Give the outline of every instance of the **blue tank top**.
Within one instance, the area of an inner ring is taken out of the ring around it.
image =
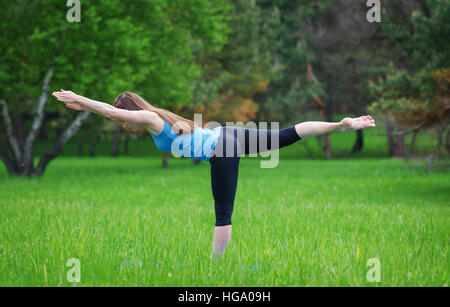
[[[177,135],[170,125],[165,119],[164,121],[164,126],[160,134],[156,135],[150,132],[149,133],[152,137],[158,149],[165,151],[174,153],[177,156],[181,156],[201,160],[209,161],[212,152],[217,144],[220,133],[220,126],[213,129],[203,128],[196,126],[194,132],[184,135]]]

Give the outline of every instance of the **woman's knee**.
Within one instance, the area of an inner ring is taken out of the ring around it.
[[[216,204],[216,208],[215,212],[216,216],[216,221],[215,226],[222,226],[231,225],[231,220],[233,208],[233,204],[224,205],[220,205]]]

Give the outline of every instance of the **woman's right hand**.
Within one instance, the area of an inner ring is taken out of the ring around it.
[[[58,100],[64,103],[65,103],[66,107],[79,111],[85,110],[85,108],[76,102],[76,94],[70,91],[66,91],[62,90],[59,92],[53,92],[52,95]]]

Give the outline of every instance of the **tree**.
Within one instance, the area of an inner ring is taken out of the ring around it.
[[[436,0],[432,1],[419,1],[422,11],[415,10],[411,14],[409,23],[404,24],[394,23],[387,16],[384,22],[385,31],[403,53],[410,64],[409,71],[392,67],[392,72],[376,83],[372,83],[370,87],[376,98],[369,110],[391,117],[402,126],[410,128],[413,133],[412,150],[417,132],[424,127],[439,125],[437,147],[435,153],[436,157],[442,142],[442,137],[449,124],[450,94],[450,59],[449,55],[450,45],[449,41],[442,38],[450,36],[450,26],[448,22],[450,15],[450,5],[448,1]],[[406,132],[403,128],[396,133],[401,145]],[[403,155],[403,148],[396,153]]]
[[[200,68],[193,60],[193,51],[204,48],[206,53],[217,51],[226,42],[226,22],[225,15],[228,5],[226,0],[170,1],[149,0],[137,1],[82,1],[81,22],[69,23],[66,19],[67,8],[64,1],[50,0],[44,3],[36,1],[10,1],[2,4],[0,32],[0,107],[5,130],[0,141],[0,157],[11,174],[41,176],[50,161],[60,153],[64,145],[76,132],[89,114],[85,111],[79,113],[59,136],[52,149],[40,157],[38,164],[34,164],[34,144],[47,110],[58,113],[67,118],[71,116],[59,103],[48,104],[48,93],[63,88],[110,103],[121,91],[134,90],[156,102],[159,107],[169,107],[189,103],[193,89],[190,80],[200,77]]]
[[[255,119],[258,109],[258,105],[254,99],[257,94],[265,91],[269,82],[273,75],[272,59],[273,43],[276,39],[276,29],[273,25],[280,21],[278,11],[267,13],[257,6],[255,1],[241,0],[230,0],[231,7],[227,15],[229,27],[228,40],[222,49],[217,52],[206,54],[202,51],[196,53],[196,60],[202,71],[202,77],[194,81],[195,88],[193,94],[192,103],[187,106],[180,106],[177,112],[186,116],[195,113],[201,113],[203,123],[214,121],[224,125],[230,121],[241,122],[245,123]],[[194,160],[194,164],[198,164],[200,160]]]
[[[311,40],[312,36],[308,30],[309,26],[322,14],[330,9],[333,5],[333,1],[309,1],[305,0],[293,1],[279,1],[259,0],[258,4],[267,15],[275,11],[279,17],[278,23],[273,23],[267,32],[275,34],[272,41],[273,49],[271,58],[274,75],[267,87],[267,91],[258,95],[257,101],[259,105],[258,117],[260,120],[271,121],[297,122],[308,118],[325,119],[326,113],[326,105],[323,100],[326,95],[324,85],[314,72],[314,68],[317,63],[316,51],[312,48]],[[317,138],[329,159],[331,156],[331,150],[328,136]]]
[[[442,144],[443,131],[447,128],[449,122],[450,96],[450,68],[445,69],[440,69],[429,72],[424,70],[412,75],[403,71],[399,71],[381,80],[376,84],[372,83],[372,90],[379,99],[370,106],[371,111],[383,114],[387,114],[400,124],[411,129],[413,133],[413,139],[411,143],[411,151],[414,145],[415,138],[420,129],[440,124],[438,135],[438,147]],[[407,132],[401,131],[399,136],[403,136]],[[404,151],[391,153],[398,155]]]
[[[224,124],[228,121],[240,121],[244,122],[255,119],[258,105],[254,100],[255,94],[264,90],[272,76],[272,47],[275,36],[267,31],[279,18],[276,12],[270,15],[265,15],[261,8],[257,6],[255,1],[241,0],[231,0],[232,7],[228,14],[230,30],[228,42],[219,52],[208,55],[201,53],[197,56],[197,61],[202,68],[202,78],[196,81],[191,112],[201,112],[205,121],[216,121]]]

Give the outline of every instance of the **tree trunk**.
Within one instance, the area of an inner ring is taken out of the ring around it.
[[[329,138],[329,134],[323,134],[325,135],[320,135],[316,136],[320,148],[325,152],[327,159],[331,159],[332,157],[330,142]]]
[[[403,127],[398,127],[397,131],[393,131],[392,138],[392,148],[390,148],[390,152],[392,152],[392,157],[403,157],[405,156],[404,143],[404,137],[405,137],[404,133],[405,131]]]
[[[363,139],[363,130],[361,129],[356,131],[356,140],[351,151],[352,155],[353,154],[357,152],[362,150],[364,144]]]
[[[395,143],[394,155],[398,157],[404,157],[404,129],[402,128],[400,128],[398,132],[397,139]]]
[[[399,125],[397,125],[397,129],[395,129],[395,123],[389,116],[386,118],[387,122],[387,130],[388,142],[389,156],[392,157],[404,157],[404,136],[405,130],[403,126]]]
[[[120,136],[121,138],[122,127],[119,125],[117,125],[114,131],[113,139],[112,141],[111,156],[113,157],[117,157],[119,154]]]
[[[163,161],[163,165],[162,163],[163,168],[167,168],[168,166],[169,152],[164,152]]]
[[[49,68],[46,73],[41,91],[41,93],[37,102],[32,124],[25,140],[23,152],[24,171],[25,175],[30,175],[34,174],[34,166],[33,162],[34,150],[34,144],[37,136],[41,128],[44,118],[45,114],[44,110],[48,100],[48,93],[53,74],[53,69],[52,64]]]
[[[80,138],[78,142],[77,154],[80,158],[83,154],[83,148],[84,142],[84,138]]]
[[[91,141],[90,144],[89,151],[89,155],[92,157],[96,156],[95,155],[95,149],[97,144],[100,139],[102,127],[99,127],[95,136]]]
[[[25,131],[23,115],[21,114],[17,114],[19,115],[15,116],[15,134],[17,138],[18,148],[21,152],[21,156],[23,153],[24,143],[25,135]]]
[[[393,128],[393,124],[389,116],[386,119],[387,134],[388,140],[388,153],[389,157],[392,157],[394,154],[394,145]]]
[[[14,160],[10,158],[6,151],[6,147],[4,145],[0,145],[0,158],[6,167],[9,174],[12,175],[16,175],[18,172],[17,166],[15,164]]]
[[[78,130],[84,120],[89,116],[90,112],[88,111],[83,111],[77,116],[71,124],[58,139],[51,150],[43,155],[40,160],[34,174],[38,176],[42,176],[47,166],[55,157],[59,155],[63,147],[66,143]]]
[[[13,159],[9,159],[12,161],[15,161],[15,167],[19,170],[22,166],[22,148],[17,137],[17,128],[15,132],[14,131],[10,113],[9,112],[7,104],[4,99],[0,99],[0,103],[2,114],[3,119],[3,123],[5,127],[6,132],[6,136],[13,154]],[[6,149],[3,150],[2,161],[8,161],[6,151]]]
[[[125,139],[124,142],[123,154],[126,155],[128,155],[129,145],[129,133],[126,133]]]
[[[420,130],[413,130],[412,138],[410,146],[409,155],[410,157],[413,153],[414,147],[416,140],[417,135],[419,131]]]
[[[445,144],[447,151],[448,154],[450,154],[450,129],[448,129],[446,135],[446,140]]]
[[[36,102],[33,99],[32,121],[31,126],[26,136],[24,132],[24,121],[21,113],[17,118],[16,123],[16,132],[13,133],[11,117],[9,113],[6,101],[0,96],[0,105],[8,139],[15,161],[16,169],[18,174],[30,176],[37,174],[41,174],[52,157],[47,162],[46,159],[50,156],[59,154],[58,150],[45,154],[39,163],[39,170],[34,168],[34,145],[37,137],[42,129],[45,115],[45,109],[48,99],[48,94],[54,70],[55,61],[53,58],[45,74],[40,94]],[[64,144],[80,126],[82,121],[78,116],[76,122],[72,122],[73,133],[66,133],[61,136],[59,140]],[[9,170],[13,170],[11,163],[13,160],[8,157],[5,150],[1,150],[0,156]],[[66,28],[63,28],[63,36],[61,40],[61,47],[64,43]]]
[[[43,122],[40,130],[38,136],[39,140],[48,140],[48,135],[46,127],[47,120],[45,115],[43,121]]]
[[[78,156],[83,156],[84,146],[85,143],[88,138],[90,129],[90,125],[85,126],[84,131],[84,135],[79,139],[78,148]]]
[[[446,126],[442,120],[438,125],[437,130],[437,145],[433,153],[428,156],[428,171],[432,171],[434,161],[438,159],[440,155],[440,151],[443,141],[443,135],[446,128]]]
[[[440,154],[440,150],[443,143],[443,137],[446,127],[443,120],[438,124],[437,131],[437,145],[433,154],[434,156],[434,158],[439,158]]]

